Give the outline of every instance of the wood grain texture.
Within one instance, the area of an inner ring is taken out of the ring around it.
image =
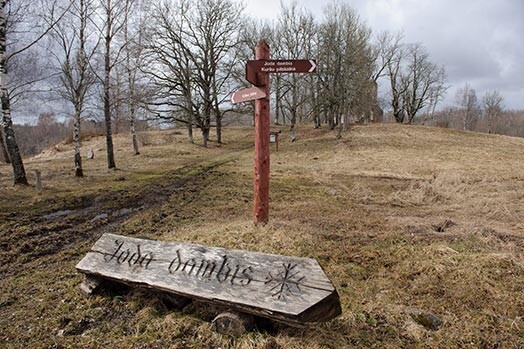
[[[126,237],[112,234],[104,234],[95,244],[87,255],[75,266],[83,273],[121,282],[135,286],[141,286],[169,292],[187,297],[231,306],[241,311],[286,322],[316,322],[330,320],[341,313],[339,298],[335,288],[315,259],[302,258],[210,247],[186,243],[164,242]]]

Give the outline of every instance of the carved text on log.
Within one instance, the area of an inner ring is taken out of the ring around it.
[[[131,253],[131,248],[123,249],[124,241],[115,240],[116,250],[111,254],[105,254],[103,259],[107,262],[115,261],[120,264],[127,262],[129,266],[139,266],[143,268],[147,269],[149,265],[153,259],[153,254],[150,252],[143,255],[141,251],[140,244],[136,244],[136,250]]]
[[[211,279],[214,275],[219,284],[228,281],[233,285],[248,286],[252,280],[253,267],[249,266],[245,267],[240,264],[232,262],[231,258],[224,254],[221,261],[192,258],[184,259],[181,254],[181,250],[176,250],[176,256],[171,262],[168,268],[169,273],[182,272],[186,273],[187,275],[199,277],[203,279]]]

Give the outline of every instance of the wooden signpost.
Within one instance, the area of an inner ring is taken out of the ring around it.
[[[243,98],[239,96],[247,93],[248,89],[237,92],[232,96],[232,102],[237,103],[255,99],[255,165],[254,188],[254,219],[255,223],[267,223],[269,216],[269,185],[270,163],[269,135],[270,117],[270,91],[269,74],[276,73],[312,73],[316,72],[317,64],[316,60],[271,60],[269,48],[268,44],[262,39],[257,45],[255,51],[255,60],[248,61],[246,65],[246,80],[262,91],[259,96],[253,95],[253,98]]]
[[[126,237],[112,234],[104,234],[75,268],[86,275],[124,283],[133,286],[140,286],[162,291],[189,298],[221,304],[241,312],[260,316],[291,324],[327,321],[339,315],[341,311],[338,293],[315,259],[258,253],[241,250],[230,250],[185,243],[156,241]],[[89,290],[91,286],[84,284],[84,288]]]

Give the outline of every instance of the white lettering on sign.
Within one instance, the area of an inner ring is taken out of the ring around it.
[[[296,68],[291,66],[292,67],[280,67],[276,69],[276,72],[292,72],[296,71]]]
[[[261,72],[267,73],[271,73],[276,71],[277,70],[273,67],[262,67],[261,70]]]
[[[281,61],[277,62],[277,65],[280,66],[292,66],[293,64],[293,62],[291,61]]]

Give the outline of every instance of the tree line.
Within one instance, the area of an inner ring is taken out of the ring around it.
[[[404,43],[401,34],[382,33],[374,34],[351,7],[344,3],[335,1],[327,5],[322,16],[316,16],[294,3],[282,5],[277,21],[261,22],[244,15],[242,2],[230,0],[0,0],[0,72],[2,112],[2,129],[0,143],[8,161],[12,164],[15,184],[27,184],[22,158],[17,144],[11,114],[11,108],[32,101],[36,93],[44,93],[47,99],[59,100],[73,124],[74,163],[76,176],[83,176],[80,144],[83,120],[103,115],[105,130],[108,168],[116,168],[112,137],[114,119],[128,119],[133,154],[140,154],[135,125],[138,115],[183,125],[187,130],[188,141],[193,142],[194,129],[200,130],[203,146],[207,146],[211,129],[216,127],[217,143],[222,143],[222,120],[227,113],[251,106],[232,106],[229,101],[232,92],[248,84],[245,78],[245,62],[253,58],[256,44],[262,38],[269,42],[273,59],[318,59],[318,73],[304,75],[288,74],[271,76],[274,123],[289,124],[292,131],[297,122],[310,121],[317,127],[324,125],[335,131],[338,139],[352,122],[380,121],[383,113],[378,101],[377,91],[380,81],[390,86],[389,105],[397,122],[412,123],[423,111],[434,110],[446,92],[444,68],[432,62],[422,43]]]

